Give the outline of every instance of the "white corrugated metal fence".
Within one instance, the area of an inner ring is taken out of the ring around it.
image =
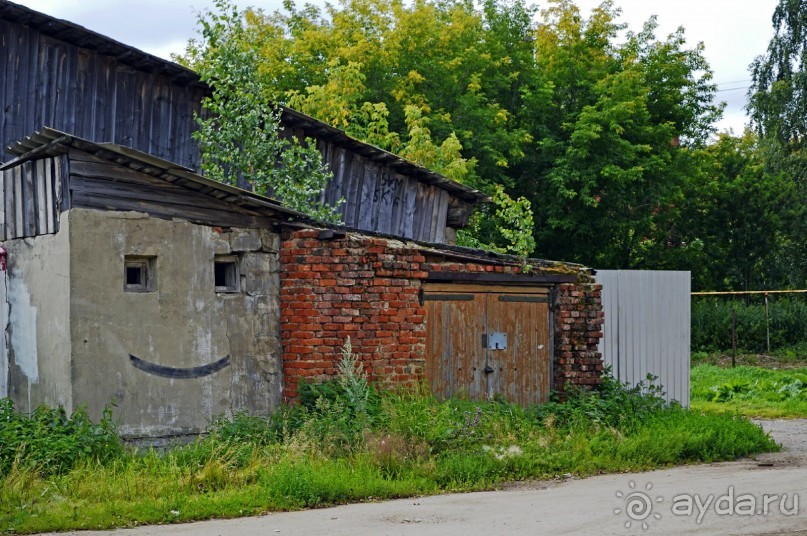
[[[690,372],[690,304],[691,277],[690,272],[676,271],[603,270],[597,272],[596,280],[603,285],[602,297],[605,320],[600,348],[605,364],[611,366],[612,374],[621,381],[634,385],[651,374],[658,377],[656,383],[662,385],[667,400],[677,400],[684,406],[689,406]]]

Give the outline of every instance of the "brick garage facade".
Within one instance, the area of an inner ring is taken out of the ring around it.
[[[399,240],[349,233],[334,233],[308,229],[290,232],[281,246],[281,334],[283,349],[284,399],[295,400],[301,381],[320,381],[333,377],[340,357],[340,351],[347,337],[351,338],[354,353],[358,354],[371,380],[395,386],[413,385],[424,380],[426,336],[425,312],[420,300],[421,288],[431,273],[451,273],[461,280],[464,274],[521,274],[525,265],[512,260],[464,255],[460,263],[454,253]],[[531,273],[576,273],[576,282],[554,285],[554,388],[560,390],[568,383],[589,386],[599,384],[603,361],[596,348],[602,333],[601,286],[594,284],[588,269],[559,263],[532,265]]]
[[[562,284],[558,286],[555,296],[554,329],[554,387],[559,390],[567,384],[590,386],[599,384],[603,369],[602,355],[598,350],[598,344],[603,335],[602,328],[604,321],[604,314],[601,301],[602,285],[594,283],[590,275],[585,274],[577,284]]]

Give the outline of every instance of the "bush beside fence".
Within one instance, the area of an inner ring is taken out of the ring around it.
[[[731,330],[732,308],[736,315],[736,334],[738,350],[750,352],[767,352],[767,325],[770,329],[770,347],[773,352],[794,348],[807,348],[807,300],[803,297],[769,297],[768,315],[766,320],[764,297],[756,296],[751,298],[693,297],[691,311],[692,327],[691,350],[711,352],[732,349]]]

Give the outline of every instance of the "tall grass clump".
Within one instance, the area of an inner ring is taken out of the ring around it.
[[[122,444],[117,435],[110,408],[106,407],[99,422],[93,422],[83,406],[68,416],[63,407],[51,408],[40,406],[30,415],[24,415],[15,411],[13,403],[10,399],[0,399],[0,477],[7,475],[13,466],[33,468],[44,476],[63,473],[71,469],[80,461],[90,459],[101,461],[111,460],[122,453]]]

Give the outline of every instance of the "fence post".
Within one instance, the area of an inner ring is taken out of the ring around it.
[[[736,313],[734,308],[732,306],[731,313],[731,329],[732,351],[732,368],[736,368]]]
[[[766,320],[766,341],[767,353],[770,354],[770,337],[769,314],[769,307],[768,294],[767,291],[764,295],[765,304]]]

